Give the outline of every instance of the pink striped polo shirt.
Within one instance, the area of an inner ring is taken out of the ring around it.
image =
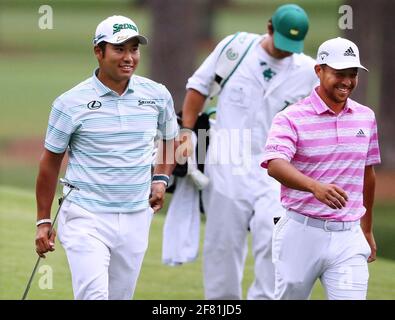
[[[363,205],[363,183],[365,166],[380,164],[380,156],[375,116],[372,110],[348,98],[345,108],[337,115],[323,102],[316,92],[317,88],[312,91],[310,96],[279,113],[275,116],[269,133],[261,166],[266,169],[268,160],[280,158],[288,161],[304,174],[321,182],[335,184],[344,189],[348,196],[348,201],[345,207],[341,209],[332,209],[319,201],[310,193],[289,188],[282,185],[281,190],[281,201],[284,207],[305,215],[323,219],[342,221],[355,221],[361,218],[366,211]]]

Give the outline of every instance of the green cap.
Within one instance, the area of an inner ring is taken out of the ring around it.
[[[272,17],[272,23],[274,31],[274,46],[278,49],[289,52],[300,53],[303,51],[304,43],[304,39],[307,33],[309,24],[307,14],[300,6],[293,4],[288,4],[278,7]]]

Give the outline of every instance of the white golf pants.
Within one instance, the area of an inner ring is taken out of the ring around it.
[[[203,251],[204,269],[204,287],[206,299],[242,299],[242,289],[241,285],[243,276],[244,266],[248,248],[247,237],[249,227],[252,234],[252,247],[255,263],[255,279],[248,292],[247,299],[274,299],[274,268],[271,255],[273,227],[274,227],[273,217],[282,216],[285,211],[280,203],[279,186],[254,201],[246,199],[231,199],[210,186],[203,190],[203,200],[207,218]]]
[[[287,212],[286,216],[281,219],[274,228],[273,237],[273,260],[275,267],[275,299],[303,300],[309,298],[316,279],[320,279],[329,300],[345,300],[350,299],[357,300],[366,299],[369,274],[368,271],[367,260],[371,252],[370,247],[358,223],[351,224],[350,230],[334,231],[310,225],[307,217],[302,216],[303,221],[297,221]],[[293,215],[302,215],[292,212]]]
[[[92,300],[123,300],[132,299],[140,271],[144,255],[148,245],[149,229],[153,213],[151,208],[132,213],[92,213],[71,202],[66,200],[59,214],[58,231],[58,237],[66,252],[71,272],[73,289],[75,299]]]

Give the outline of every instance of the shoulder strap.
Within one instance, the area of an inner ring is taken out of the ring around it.
[[[253,44],[260,36],[258,34],[254,34],[245,32],[237,32],[233,37],[224,47],[221,52],[216,63],[215,73],[215,77],[213,82],[211,85],[209,95],[209,99],[211,99],[220,93],[220,92],[223,87],[242,61]]]

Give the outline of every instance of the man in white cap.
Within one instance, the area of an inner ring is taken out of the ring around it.
[[[188,81],[186,96],[184,100],[182,122],[183,126],[182,137],[190,141],[190,132],[210,93],[210,86],[218,80],[217,65],[223,52],[230,64],[242,56],[232,74],[221,82],[223,87],[218,97],[216,122],[211,130],[210,143],[206,160],[205,172],[210,178],[210,185],[203,190],[203,202],[207,218],[203,253],[204,265],[204,280],[205,298],[210,299],[241,299],[243,273],[248,246],[247,237],[250,229],[252,237],[252,250],[255,262],[255,279],[248,292],[247,299],[272,299],[274,291],[274,269],[271,259],[271,240],[273,227],[277,218],[285,212],[280,202],[280,184],[265,173],[259,166],[268,130],[274,115],[291,104],[307,96],[318,81],[313,69],[314,60],[302,53],[309,23],[307,14],[301,7],[293,4],[288,4],[278,7],[267,24],[267,34],[242,36],[237,33],[222,40]],[[250,44],[246,52],[238,54],[233,50],[235,42]]]
[[[80,189],[70,195],[62,206],[59,216],[58,231],[60,241],[66,252],[71,271],[75,299],[132,299],[148,242],[149,228],[153,214],[162,207],[168,178],[174,166],[174,138],[179,133],[171,95],[164,86],[146,78],[134,75],[140,59],[139,44],[147,44],[147,39],[141,35],[135,23],[128,18],[121,16],[111,16],[97,26],[94,42],[94,52],[99,64],[92,77],[82,82],[56,99],[52,107],[45,142],[45,148],[41,159],[36,189],[37,199],[37,223],[36,250],[39,256],[45,257],[44,253],[54,250],[55,231],[48,237],[51,226],[50,212],[60,167],[67,149],[69,158],[65,179]],[[151,167],[154,139],[159,131],[163,142],[158,158],[166,160],[158,163],[151,178]],[[69,190],[65,186],[64,193]]]
[[[268,169],[268,173],[282,184],[281,197],[282,203],[287,210],[286,216],[281,218],[275,228],[273,236],[273,258],[276,274],[275,295],[276,299],[309,299],[315,280],[321,280],[328,299],[366,299],[369,275],[367,263],[376,260],[376,246],[372,230],[372,213],[375,185],[375,174],[373,166],[380,163],[380,157],[375,116],[371,109],[354,101],[349,98],[358,81],[358,70],[368,70],[360,64],[359,51],[355,43],[343,38],[335,38],[324,42],[318,49],[315,71],[320,80],[320,85],[312,91],[310,96],[281,112],[274,118],[265,149],[262,166]]]

